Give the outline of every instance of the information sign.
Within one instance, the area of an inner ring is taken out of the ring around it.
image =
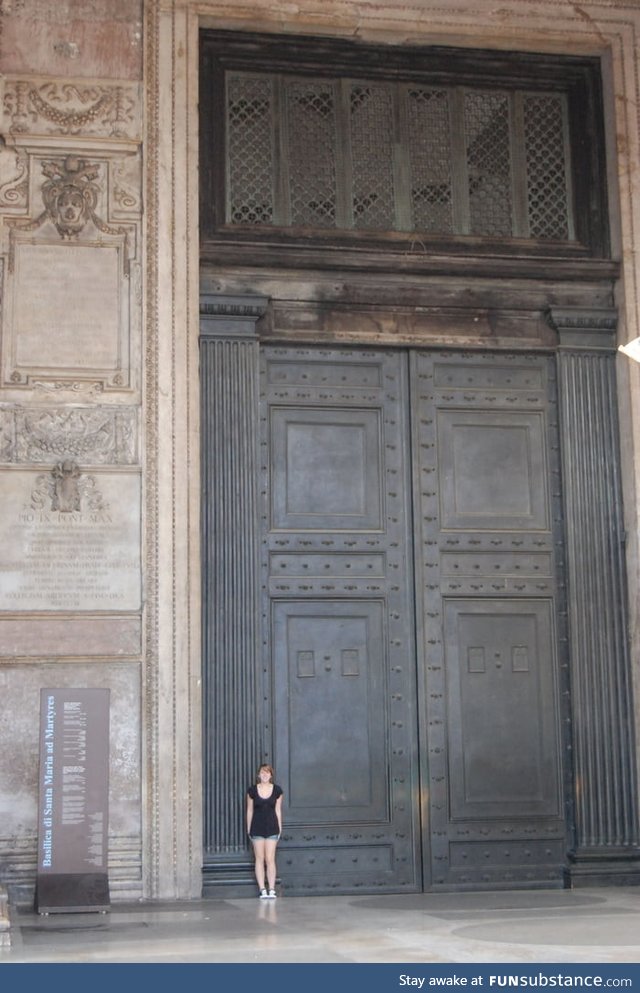
[[[39,913],[102,911],[110,906],[107,860],[109,743],[109,689],[41,689],[38,842],[36,909]]]

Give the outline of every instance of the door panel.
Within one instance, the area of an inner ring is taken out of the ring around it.
[[[270,411],[272,467],[272,529],[327,530],[381,529],[380,448],[379,410],[307,409],[297,406],[290,408],[274,408]]]
[[[558,738],[553,706],[554,694],[553,652],[550,642],[551,621],[548,602],[489,600],[485,601],[451,600],[445,604],[445,655],[447,670],[447,714],[451,817],[457,821],[482,817],[492,818],[559,815]]]
[[[379,601],[342,603],[319,600],[309,602],[279,603],[274,604],[275,676],[275,720],[279,749],[278,772],[288,784],[287,824],[324,823],[343,823],[364,818],[376,821],[389,817],[388,783],[380,771],[389,767],[388,740],[385,716],[383,629],[382,605]]]
[[[415,681],[415,642],[409,506],[410,488],[407,413],[407,358],[402,353],[313,348],[264,348],[262,356],[261,391],[263,471],[264,727],[265,754],[272,757],[285,794],[285,826],[279,862],[289,892],[415,890],[421,886],[419,811],[416,804],[418,756]]]
[[[544,421],[541,414],[511,410],[508,419],[503,413],[473,409],[461,410],[438,410],[438,446],[442,528],[467,529],[525,529],[548,530],[547,478],[544,456]]]
[[[567,668],[557,627],[563,604],[556,553],[562,544],[553,363],[545,356],[461,354],[415,353],[411,360],[418,623],[418,668],[422,721],[423,796],[429,797],[426,818],[431,844],[431,866],[424,885],[465,889],[486,886],[561,885],[566,846],[563,753],[570,746],[561,736]]]

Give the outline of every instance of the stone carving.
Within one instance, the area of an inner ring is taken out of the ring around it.
[[[34,379],[29,383],[37,393],[54,394],[61,397],[66,393],[73,397],[83,394],[90,398],[96,395],[104,392],[104,383],[97,380],[93,381],[75,380],[56,380]],[[22,378],[18,372],[18,377],[17,381],[20,382]]]
[[[96,182],[102,167],[99,163],[92,163],[71,153],[62,160],[45,160],[41,162],[42,171],[46,179],[40,190],[45,210],[32,220],[11,219],[7,222],[10,229],[9,271],[13,273],[15,266],[15,233],[36,231],[48,221],[52,222],[63,240],[76,240],[89,221],[102,233],[118,237],[124,241],[126,269],[128,270],[130,240],[132,232],[129,227],[113,226],[102,219],[96,211],[101,191],[100,185]]]
[[[78,483],[80,476],[80,470],[76,463],[66,461],[55,466],[52,471],[53,483],[53,491],[51,505],[51,510],[63,512],[81,512],[81,497]]]
[[[137,413],[135,409],[100,406],[30,410],[19,408],[0,408],[0,459],[11,464],[51,463],[52,459],[72,459],[95,465],[134,465],[137,459]]]
[[[110,215],[115,219],[122,217],[128,219],[134,216],[138,216],[141,210],[141,200],[140,196],[141,184],[141,164],[140,157],[136,155],[113,161],[111,166],[112,184],[112,199],[110,205]]]
[[[67,513],[78,513],[85,511],[103,512],[109,509],[104,501],[93,476],[82,473],[76,462],[66,460],[55,465],[50,473],[39,475],[31,495],[30,506],[26,509]]]
[[[68,156],[62,164],[52,161],[42,163],[42,171],[48,178],[42,187],[42,196],[46,211],[62,238],[67,239],[77,237],[89,219],[94,217],[100,188],[94,183],[99,174],[99,167],[75,156]]]
[[[0,204],[3,208],[24,210],[27,205],[28,197],[28,157],[25,150],[0,146]]]
[[[17,135],[35,133],[74,135],[98,135],[119,138],[136,138],[140,132],[138,87],[134,84],[114,86],[73,81],[57,82],[53,81],[7,80],[5,84],[4,108],[6,132]]]

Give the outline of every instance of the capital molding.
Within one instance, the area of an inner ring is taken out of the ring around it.
[[[599,350],[614,351],[616,347],[616,335],[618,320],[618,311],[614,308],[551,308],[546,313],[550,325],[558,333],[558,346],[560,350]]]

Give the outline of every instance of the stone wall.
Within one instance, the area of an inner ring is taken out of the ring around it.
[[[2,141],[0,148],[0,270],[2,294],[0,349],[0,722],[0,873],[9,884],[32,882],[35,867],[39,690],[43,687],[108,687],[111,691],[111,743],[110,868],[114,895],[141,895],[141,693],[142,621],[141,498],[142,158],[142,8],[138,0],[121,0],[108,4],[22,0],[1,7]]]

